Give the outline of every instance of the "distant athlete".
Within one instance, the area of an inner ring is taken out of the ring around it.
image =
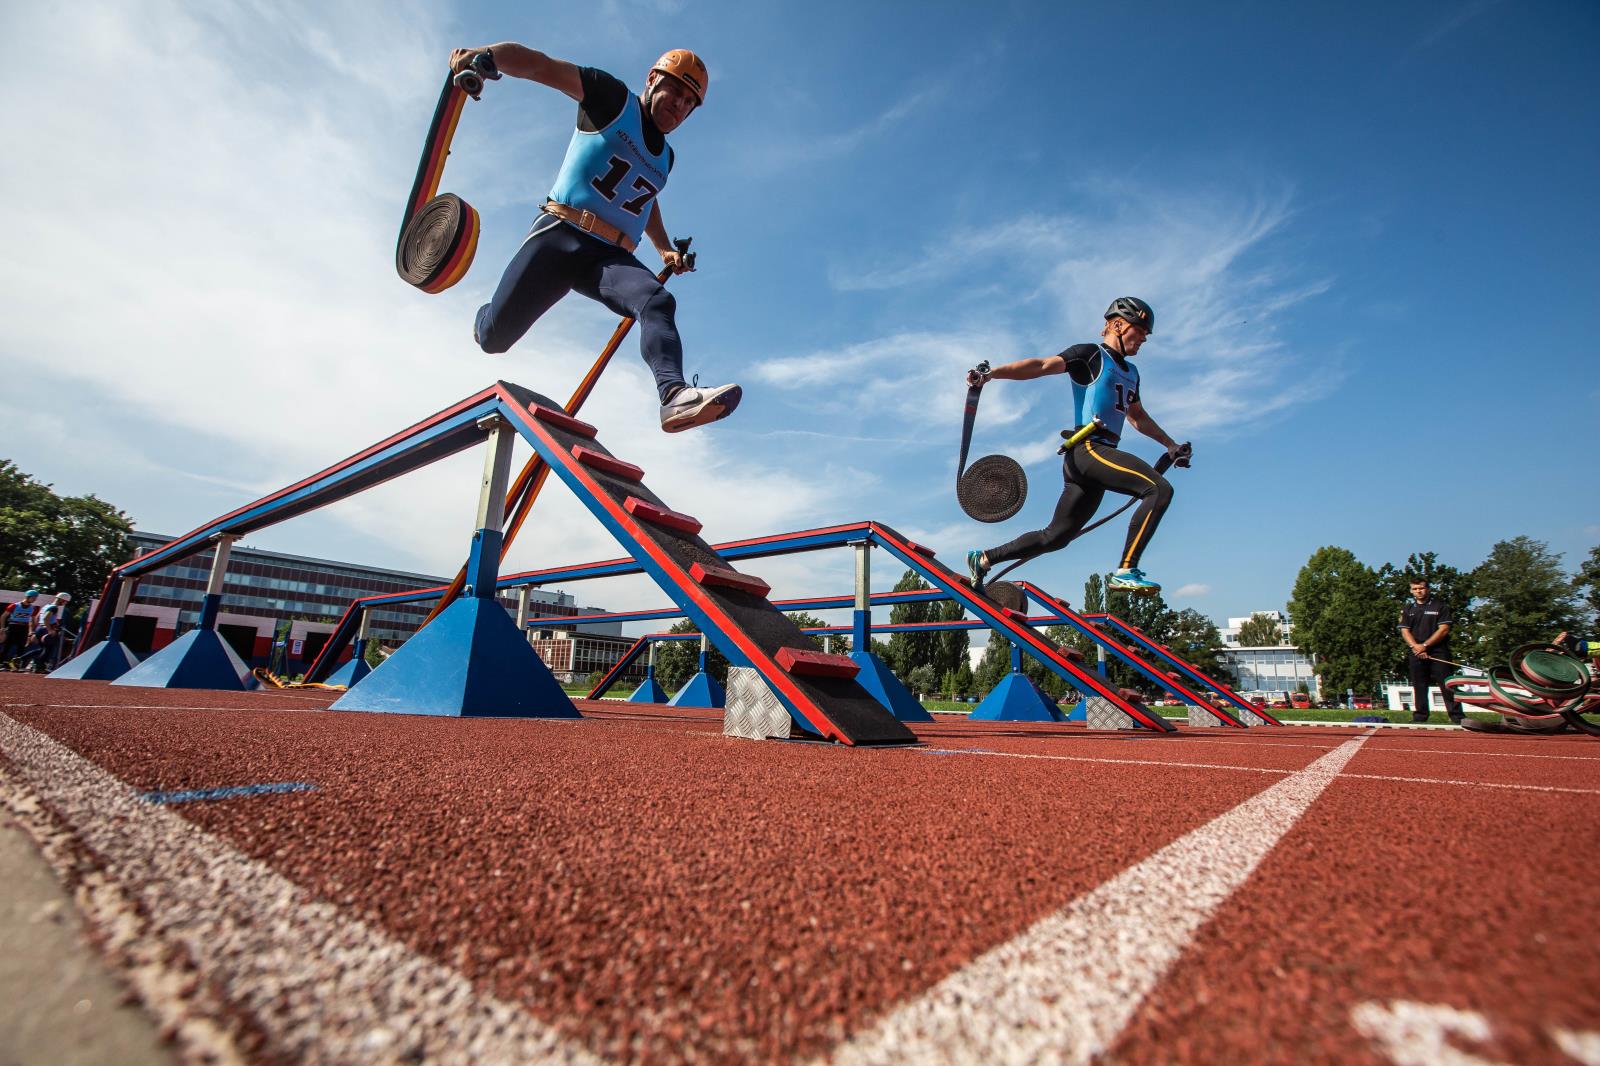
[[[666,266],[679,274],[693,269],[693,263],[671,245],[658,202],[675,157],[665,138],[704,102],[709,79],[705,64],[691,51],[676,49],[665,53],[649,71],[644,91],[636,96],[620,80],[605,72],[559,60],[519,44],[506,42],[483,48],[456,49],[450,67],[458,74],[486,51],[501,73],[555,88],[578,102],[577,124],[564,161],[539,218],[507,268],[492,299],[477,312],[475,339],[486,353],[504,353],[568,291],[575,291],[639,322],[641,354],[656,378],[662,430],[676,432],[722,419],[737,407],[743,392],[737,384],[703,388],[684,380],[682,343],[675,323],[675,299],[632,252],[646,233]]]
[[[1173,497],[1169,482],[1138,457],[1118,449],[1124,422],[1163,445],[1174,459],[1188,454],[1166,434],[1143,407],[1139,372],[1130,360],[1153,331],[1154,313],[1144,300],[1121,296],[1107,308],[1101,344],[1077,344],[1051,357],[1022,359],[995,367],[986,375],[971,371],[966,382],[971,387],[991,379],[1028,380],[1064,372],[1071,378],[1076,424],[1080,428],[1098,419],[1101,424],[1086,441],[1067,452],[1064,461],[1065,487],[1049,525],[995,548],[968,552],[967,563],[974,585],[980,588],[990,569],[1003,562],[1030,558],[1062,548],[1090,521],[1107,491],[1138,498],[1140,504],[1133,514],[1120,564],[1110,578],[1110,587],[1146,594],[1159,593],[1161,586],[1143,573],[1138,564]]]

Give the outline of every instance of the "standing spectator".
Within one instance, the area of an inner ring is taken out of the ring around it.
[[[46,668],[52,670],[60,661],[66,645],[66,641],[70,639],[71,597],[70,593],[63,591],[57,593],[51,605],[56,611],[55,620],[57,624],[56,632],[52,636],[46,656]]]
[[[1417,578],[1410,583],[1411,600],[1401,611],[1399,626],[1401,635],[1408,645],[1407,668],[1414,695],[1412,721],[1418,723],[1428,722],[1430,715],[1429,684],[1440,687],[1447,715],[1452,723],[1461,724],[1464,714],[1443,682],[1453,669],[1449,635],[1454,618],[1449,606],[1433,596],[1428,581]]]
[[[23,599],[7,607],[4,613],[5,625],[4,643],[0,647],[0,668],[8,665],[25,650],[30,640],[38,606],[35,601],[39,594],[38,589],[30,589],[25,592]]]

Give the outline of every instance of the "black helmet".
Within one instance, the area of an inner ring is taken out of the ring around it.
[[[1143,300],[1136,297],[1118,297],[1110,305],[1104,315],[1106,320],[1118,317],[1144,329],[1147,334],[1153,334],[1154,314],[1150,306]]]

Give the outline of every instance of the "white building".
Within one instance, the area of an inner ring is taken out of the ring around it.
[[[1290,639],[1292,627],[1279,611],[1254,612],[1269,616],[1278,622],[1279,643],[1275,645],[1243,646],[1239,644],[1239,631],[1252,616],[1228,618],[1228,625],[1220,630],[1223,643],[1221,654],[1227,670],[1233,677],[1240,692],[1249,694],[1296,692],[1303,683],[1314,700],[1320,700],[1321,696],[1312,660],[1293,646]]]

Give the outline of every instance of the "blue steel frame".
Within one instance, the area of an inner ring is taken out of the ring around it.
[[[1096,624],[1103,622],[1162,660],[1198,684],[1210,689],[1231,704],[1264,720],[1269,724],[1281,726],[1282,722],[1278,720],[1265,709],[1251,704],[1226,685],[1208,676],[1157,643],[1136,627],[1113,615],[1107,614],[1084,615],[1089,622]]]
[[[1097,628],[1063,601],[1046,593],[1031,582],[1023,581],[1017,583],[1025,594],[1060,622],[1070,626],[1091,639],[1171,695],[1190,705],[1208,710],[1227,725],[1245,729],[1246,723],[1240,720],[1227,708],[1217,705],[1189,687],[1170,677],[1128,647]]]
[[[699,639],[700,633],[680,633],[660,632],[640,636],[618,661],[586,695],[586,699],[600,699],[614,686],[621,675],[652,643]],[[990,628],[988,623],[978,620],[960,620],[935,622],[891,623],[872,626],[872,633],[937,632],[971,630]],[[818,636],[851,634],[855,630],[853,624],[805,628],[801,632]],[[1057,625],[1059,620],[1051,616],[1039,616],[1028,620],[1029,625]],[[1014,657],[1017,648],[1013,645]]]

